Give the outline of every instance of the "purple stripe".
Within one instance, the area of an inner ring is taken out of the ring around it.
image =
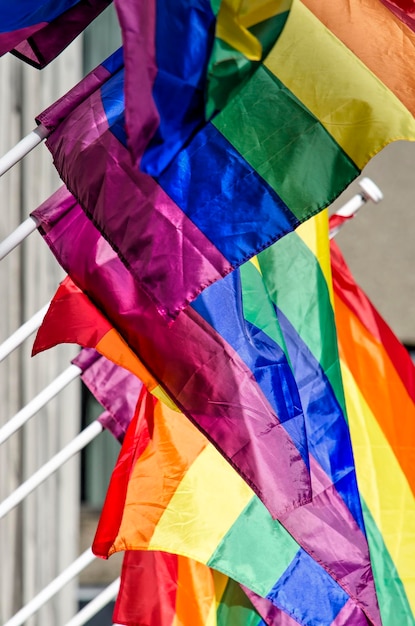
[[[110,4],[112,0],[81,0],[77,4],[56,18],[50,23],[45,25],[34,33],[30,33],[20,38],[18,42],[9,49],[17,56],[40,70],[54,59]]]
[[[47,22],[43,22],[33,25],[20,29],[9,32],[0,33],[0,57],[10,51],[23,41],[40,29],[47,26]]]
[[[102,358],[100,354],[96,350],[92,348],[83,348],[76,356],[71,362],[82,370],[82,376],[84,372],[88,370],[95,362]]]
[[[310,496],[308,471],[298,451],[258,386],[250,371],[231,347],[192,309],[187,309],[169,326],[158,314],[151,302],[108,244],[78,206],[65,214],[44,237],[60,263],[78,286],[88,294],[136,353],[145,366],[162,385],[179,407],[211,441],[250,485],[271,512],[276,517],[308,501]],[[42,223],[45,216],[39,209],[33,215]],[[303,420],[302,415],[292,419]]]
[[[153,99],[153,86],[157,74],[155,44],[155,27],[156,15],[155,0],[128,0],[114,0],[122,32],[125,64],[126,69],[124,90],[127,106],[125,112],[129,146],[135,160],[137,164],[159,125],[159,115]],[[139,97],[137,97],[137,85],[139,85]]]
[[[363,612],[356,606],[352,600],[349,600],[340,611],[333,622],[332,621],[332,626],[343,626],[349,624],[355,626],[367,626],[368,622]]]
[[[81,376],[82,380],[97,400],[107,411],[104,418],[100,419],[101,423],[122,443],[129,424],[134,414],[139,394],[142,387],[141,381],[131,373],[100,355],[95,350],[83,349],[80,354],[73,362],[84,370]]]
[[[268,626],[298,626],[299,622],[283,611],[274,605],[271,601],[256,594],[242,585],[241,586],[254,607]]]
[[[63,179],[88,214],[88,207],[94,207],[93,220],[98,229],[111,232],[113,246],[162,315],[168,318],[175,316],[207,286],[229,272],[233,268],[229,262],[151,177],[132,167],[130,154],[108,129],[108,125],[99,93],[94,93],[90,98],[89,106],[74,111],[47,140],[47,144],[53,155],[55,164]],[[78,157],[88,145],[88,160],[84,157],[80,168]],[[165,281],[166,269],[174,276],[174,280]],[[71,188],[75,180],[76,190]],[[45,123],[43,116],[38,119]]]
[[[86,77],[67,93],[36,117],[37,122],[42,124],[51,132],[55,130],[80,104],[89,98],[113,75],[102,65],[100,65],[89,73]],[[94,127],[102,121],[102,115],[101,118],[94,120]]]
[[[316,461],[310,456],[310,465],[312,480],[312,501],[280,518],[282,524],[294,538],[341,586],[346,592],[366,613],[374,624],[381,624],[367,542],[365,537],[333,484]]]

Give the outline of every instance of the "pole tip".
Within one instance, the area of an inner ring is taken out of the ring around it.
[[[380,202],[383,198],[383,193],[379,188],[370,178],[364,177],[358,182],[362,190],[362,194],[366,200],[370,200],[376,203]]]

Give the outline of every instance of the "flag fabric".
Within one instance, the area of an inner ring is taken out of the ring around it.
[[[383,625],[392,626],[398,623],[415,625],[414,527],[415,511],[415,370],[410,356],[353,278],[336,243],[332,240],[331,247],[336,319],[343,379],[360,492],[363,500],[366,525]]]
[[[291,537],[281,529],[275,533],[269,523],[265,523],[258,506],[251,506],[239,517],[245,519],[232,525],[233,540],[223,539],[216,559],[216,565],[241,576],[241,572],[251,571],[250,579],[269,586],[273,574],[278,575],[280,570],[288,561],[289,553],[294,555],[293,561],[266,598],[246,588],[245,593],[262,616],[267,624],[288,624],[301,623],[306,619],[308,623],[344,623],[344,619],[353,619],[356,624],[367,624],[363,614],[347,596],[341,592],[321,567],[317,567],[301,550],[296,551]],[[120,615],[129,615],[133,623],[142,623],[138,617],[151,612],[157,599],[154,591],[150,598],[145,592],[148,585],[155,584],[151,577],[160,564],[167,583],[169,575],[165,568],[167,558],[169,564],[182,563],[183,571],[190,572],[192,581],[200,575],[204,581],[210,576],[219,581],[225,577],[213,569],[209,575],[205,566],[187,559],[180,554],[169,555],[156,552],[152,549],[149,557],[142,556],[142,551],[126,551],[122,575],[122,583],[117,602],[123,608]],[[92,350],[83,349],[74,362],[83,369],[82,379],[111,415],[117,415],[115,430],[114,421],[100,422],[120,440],[120,429],[125,434],[134,411],[134,397],[137,390],[137,378],[129,372],[116,373],[121,368]],[[178,421],[175,416],[171,425],[162,427],[162,420],[169,424],[168,411],[159,403],[157,411],[149,399],[147,391],[142,393],[141,401],[147,421],[140,424],[140,435],[145,436],[143,429],[147,428],[151,438],[161,425],[164,434],[161,445],[155,445],[154,471],[150,472],[145,482],[153,481],[153,491],[140,482],[136,486],[139,494],[145,487],[144,498],[149,494],[158,501],[168,496],[166,489],[160,489],[160,480],[169,485],[178,468],[176,463],[170,465],[167,477],[161,448],[172,449],[177,459],[192,440],[202,442],[203,438],[182,415]],[[181,520],[173,524],[166,546],[186,553],[187,549],[199,559],[203,546],[203,537],[213,531],[217,523],[211,524],[214,515],[210,513],[208,520],[200,518],[206,510],[199,511],[198,485],[215,502],[214,492],[216,485],[205,487],[206,479],[205,463],[194,461],[190,470],[193,476],[183,480],[183,489],[194,503],[193,516],[185,525],[191,530],[183,533]],[[229,578],[226,587],[226,608],[223,597],[217,616],[220,624],[219,617],[236,618],[235,613],[242,618],[256,622],[257,614],[247,613],[248,602],[235,587],[236,583]],[[227,464],[225,475],[220,467],[221,462],[218,453],[212,448],[209,458],[210,473],[218,471],[225,485],[227,475],[245,488],[243,483]],[[299,578],[304,583],[311,576],[313,583],[302,601],[298,600]],[[168,522],[172,523],[171,514],[182,516],[177,489],[172,504],[170,514],[166,510],[163,515],[170,515]],[[167,621],[174,612],[176,599],[173,593],[169,601],[163,600],[171,609],[165,617]],[[137,579],[145,562],[148,566],[144,588]],[[122,503],[124,489],[118,478],[115,493]],[[286,555],[279,567],[275,569],[276,560],[273,548],[278,555],[285,550]],[[262,558],[253,558],[252,544],[258,545]],[[169,570],[171,578],[170,586],[175,586],[174,576],[177,572],[174,567]],[[150,505],[148,501],[143,507],[142,496],[138,496],[138,506],[143,510]],[[234,494],[240,492],[237,487],[226,497],[235,498]],[[265,535],[259,544],[257,536],[258,530]],[[111,515],[117,515],[117,509],[113,501]],[[175,441],[168,433],[173,426],[175,434]],[[157,615],[156,626],[162,626],[161,618]],[[117,381],[122,378],[122,387],[117,390]],[[192,538],[192,528],[201,526]],[[191,606],[199,605],[199,599],[195,598]],[[238,607],[242,603],[243,610],[236,611],[236,598]],[[262,563],[265,558],[270,558],[269,564]],[[115,620],[124,624],[125,618]],[[237,561],[231,557],[239,553]],[[124,536],[126,541],[131,540],[130,536]],[[316,593],[321,595],[316,603]],[[247,532],[246,525],[253,526]],[[270,517],[267,512],[265,518],[269,521]],[[141,531],[138,525],[134,531]],[[199,473],[199,483],[195,479]],[[171,451],[166,454],[171,457]]]
[[[143,390],[134,420],[130,426],[111,480],[93,546],[96,555],[106,557],[119,550],[161,550],[195,559],[227,575],[242,584],[250,600],[269,624],[279,624],[277,615],[282,611],[301,624],[337,624],[347,617],[357,624],[368,624],[365,615],[341,588],[293,539],[277,521],[273,521],[269,513],[241,478],[182,414],[171,410]],[[268,608],[263,606],[261,598],[268,601]]]
[[[209,58],[207,91],[211,83],[219,103],[210,105],[212,110],[223,107],[182,145],[179,138],[175,154],[164,168],[150,155],[154,130],[165,104],[166,110],[173,107],[170,87],[166,87],[156,102],[152,87],[156,85],[155,69],[149,69],[140,103],[144,117],[136,118],[142,132],[136,132],[150,151],[144,153],[139,169],[132,164],[124,121],[124,66],[108,72],[108,80],[62,118],[62,101],[51,107],[36,118],[51,131],[47,143],[59,173],[84,210],[104,235],[165,317],[171,320],[205,288],[330,204],[359,173],[369,159],[390,141],[415,138],[415,120],[405,104],[378,77],[299,0],[294,0],[280,34],[254,72],[227,96],[222,94],[215,78],[221,67],[221,56]],[[404,39],[413,44],[415,35],[407,28]],[[222,4],[217,18],[218,32],[221,21]],[[204,39],[203,56],[209,47]],[[113,60],[108,60],[102,65],[109,68]],[[162,55],[162,48],[149,56]],[[403,84],[409,77],[399,74]],[[372,0],[382,9],[386,10],[378,0]],[[237,49],[234,64],[239,64]],[[83,90],[82,82],[74,91]],[[404,66],[411,67],[406,56]],[[276,13],[282,8],[277,2]]]
[[[376,624],[377,607],[348,431],[346,424],[329,284],[328,226],[326,214],[302,226],[299,232],[289,235],[260,255],[255,263],[249,263],[203,292],[193,306],[185,310],[170,327],[156,315],[145,332],[145,317],[140,312],[139,321],[132,323],[132,293],[140,293],[131,276],[103,238],[86,239],[86,230],[98,237],[97,231],[79,208],[59,218],[57,209],[43,208],[35,212],[48,243],[65,269],[108,315],[143,362],[155,373],[155,355],[163,361],[163,383],[168,380],[168,361],[174,365],[174,377],[186,369],[191,355],[188,319],[202,321],[215,331],[216,340],[221,339],[221,352],[230,347],[251,367],[258,382],[269,398],[288,406],[297,390],[296,405],[304,407],[312,486],[312,502],[287,513],[274,509],[271,500],[280,500],[275,491],[281,476],[275,467],[263,474],[271,499],[255,490],[275,517],[279,519],[301,546],[333,576],[352,598],[357,599]],[[218,407],[212,395],[222,389],[230,369],[228,361],[215,369],[215,384],[199,378],[200,388],[188,385],[195,382],[193,376],[174,390],[168,382],[164,386],[172,400],[192,419],[192,403],[197,397],[198,413],[195,422],[223,453],[225,440],[218,441],[216,428],[229,427],[234,402],[227,401],[223,419],[200,421],[201,405],[206,387],[209,394],[208,408]],[[294,381],[294,387],[275,387],[276,356],[285,353]],[[263,442],[264,430],[247,438],[251,445]],[[285,420],[283,424],[296,442],[298,438],[293,428],[295,421]],[[239,416],[231,435],[234,441],[244,427]],[[259,356],[252,348],[267,345],[267,357]],[[120,307],[127,310],[131,331],[126,327],[127,318],[119,314]],[[185,405],[183,391],[190,392],[189,404]],[[163,333],[169,338],[168,349],[163,347]],[[246,463],[250,450],[246,446],[242,455]],[[193,362],[192,371],[202,372],[201,367]],[[121,304],[110,303],[115,293]],[[173,344],[175,333],[179,333],[180,343]],[[198,342],[199,349],[206,339],[201,335]],[[242,476],[246,474],[231,460]],[[78,235],[76,241],[67,228]],[[187,333],[179,330],[186,323]],[[312,251],[317,246],[318,260]],[[272,468],[268,449],[266,458]],[[245,401],[240,400],[240,407],[246,407]],[[98,255],[102,269],[98,271]],[[221,371],[220,384],[216,374]],[[315,237],[315,227],[321,234]]]
[[[138,377],[132,374],[122,367],[104,357],[92,349],[84,348],[71,362],[82,370],[81,377],[82,381],[96,399],[106,410],[97,419],[121,444],[129,424],[134,414],[142,383]]]
[[[391,11],[403,22],[413,30],[415,30],[415,8],[411,0],[381,0],[382,3]]]
[[[19,1],[18,5],[7,0],[0,0],[0,56],[10,51],[16,56],[39,69],[43,68],[54,59],[110,4],[113,0],[42,0],[29,0]]]
[[[144,625],[149,626],[230,626],[266,626],[264,622],[255,610],[237,583],[204,565],[181,556],[160,552],[126,551],[123,561],[120,589],[116,602],[113,617],[115,623],[127,626]]]
[[[45,238],[61,265],[69,274],[77,286],[85,292],[106,317],[171,399],[208,437],[251,486],[276,517],[310,499],[310,480],[304,419],[295,382],[284,352],[261,337],[249,337],[236,310],[229,312],[235,319],[231,321],[241,328],[241,347],[231,345],[193,309],[184,310],[172,326],[166,323],[115,253],[81,209],[63,189],[32,214]],[[61,331],[60,341],[69,341],[69,331],[79,326],[64,320],[72,314],[78,305],[70,306],[65,295],[63,303],[56,305],[61,314],[54,315],[55,322],[34,347],[36,351],[50,346],[55,332],[55,339]],[[243,352],[246,343],[249,352]]]

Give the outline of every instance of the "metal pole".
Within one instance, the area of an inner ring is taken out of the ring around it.
[[[3,426],[0,430],[0,445],[4,442],[54,397],[71,382],[77,378],[83,371],[77,366],[72,364],[24,407]]]
[[[21,140],[9,151],[2,157],[0,159],[0,177],[5,173],[48,136],[49,132],[43,125],[39,125]]]
[[[0,261],[6,256],[16,247],[29,235],[37,228],[37,224],[35,218],[29,217],[22,223],[6,238],[0,243]]]
[[[0,520],[7,514],[38,486],[58,469],[75,454],[81,450],[94,439],[103,431],[103,427],[99,421],[95,420],[68,444],[46,463],[27,480],[11,493],[0,505]]]
[[[67,622],[65,626],[82,626],[112,600],[116,597],[119,590],[120,582],[120,578],[115,580],[90,602],[68,622]]]
[[[49,302],[20,327],[1,344],[0,345],[0,362],[5,358],[15,349],[20,345],[34,332],[39,328],[49,307]]]
[[[371,179],[364,177],[359,182],[362,192],[353,197],[334,214],[342,220],[334,227],[330,231],[330,239],[337,235],[337,234],[345,222],[353,218],[359,209],[370,200],[376,203],[380,202],[383,198],[383,193]]]
[[[26,605],[8,621],[3,626],[19,626],[29,619],[29,618],[72,579],[76,576],[92,562],[96,558],[90,548],[81,555],[46,587]]]

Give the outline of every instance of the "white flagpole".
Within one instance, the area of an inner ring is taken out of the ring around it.
[[[49,132],[42,124],[38,126],[22,139],[9,151],[2,157],[0,159],[0,176],[1,176],[17,163],[48,136]]]
[[[369,178],[365,177],[360,180],[359,184],[362,190],[361,193],[354,196],[344,205],[336,211],[335,215],[342,217],[346,221],[354,217],[358,210],[369,201],[372,201],[376,204],[380,202],[383,198],[383,194],[377,185]],[[334,237],[339,231],[343,225],[344,222],[331,230],[330,231],[330,239]]]
[[[70,620],[65,626],[82,626],[93,617],[112,600],[117,596],[120,584],[120,578],[118,578],[109,585]]]
[[[35,218],[29,217],[23,222],[7,237],[0,243],[0,261],[11,252],[15,248],[21,243],[23,242],[26,237],[36,230],[37,224]]]

